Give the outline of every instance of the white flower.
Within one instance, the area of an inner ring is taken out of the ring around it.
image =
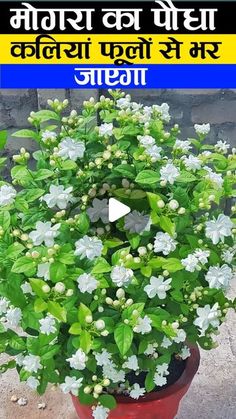
[[[133,355],[129,357],[128,358],[124,364],[123,363],[122,368],[126,368],[131,370],[136,371],[139,369],[138,360],[136,355]]]
[[[161,179],[162,180],[168,182],[172,185],[174,184],[175,180],[179,177],[180,173],[178,168],[176,167],[171,163],[168,163],[160,169]]]
[[[158,345],[157,343],[152,343],[154,344],[149,343],[145,351],[144,350],[144,354],[148,356],[150,355],[154,355],[156,352]]]
[[[185,342],[187,336],[185,331],[183,329],[179,329],[176,331],[177,335],[178,336],[173,337],[173,341],[177,343]]]
[[[166,293],[167,291],[171,289],[170,282],[171,284],[172,279],[167,279],[165,280],[163,276],[158,276],[158,278],[153,276],[151,276],[150,281],[150,285],[148,285],[144,287],[144,291],[146,292],[149,298],[153,298],[157,296],[158,296],[159,299],[165,299],[167,294]]]
[[[15,361],[17,365],[21,367],[22,365],[23,367],[23,362],[25,357],[24,356],[21,352],[20,354],[19,354],[15,357]]]
[[[116,266],[112,268],[111,275],[112,282],[117,286],[120,287],[129,285],[133,277],[133,271],[124,267],[120,266]]]
[[[155,373],[154,378],[154,384],[155,382],[156,386],[161,387],[167,384],[167,380],[166,377],[163,376],[157,373]]]
[[[230,149],[230,144],[229,144],[225,141],[221,141],[221,140],[217,142],[215,146],[216,151],[223,152],[221,153],[225,154],[229,151],[227,150]]]
[[[166,363],[162,363],[164,364],[157,365],[157,368],[156,369],[157,373],[163,376],[165,376],[169,375],[168,366],[168,364]]]
[[[95,353],[95,357],[98,366],[104,366],[110,363],[111,355],[106,349],[102,349],[102,352],[100,353]]]
[[[191,145],[190,141],[184,141],[177,139],[173,147],[174,150],[181,150],[183,152],[187,152],[192,148]]]
[[[74,396],[78,396],[78,391],[79,389],[82,385],[83,378],[80,378],[78,379],[75,377],[66,376],[65,378],[65,382],[59,385],[64,394],[72,393]]]
[[[199,158],[192,155],[187,156],[189,157],[184,156],[183,161],[187,169],[195,171],[201,169],[202,162],[201,161]]]
[[[185,360],[191,356],[191,352],[189,348],[186,346],[184,346],[181,350],[179,354],[179,356],[183,359],[181,360]]]
[[[5,297],[1,297],[0,300],[0,315],[1,315],[7,312],[8,306],[9,306],[9,302]]]
[[[7,310],[5,318],[6,317],[7,326],[10,327],[15,327],[19,326],[20,320],[21,322],[22,314],[21,310],[22,309],[18,308],[11,307]]]
[[[155,145],[154,145],[150,147],[147,147],[145,151],[147,155],[151,157],[151,161],[154,162],[155,162],[161,159],[161,154],[160,154],[162,150],[162,148]]]
[[[230,249],[223,251],[222,256],[222,260],[227,263],[231,263],[233,259],[235,254],[235,250],[233,249],[234,248]]]
[[[40,362],[40,358],[39,356],[31,355],[27,355],[26,357],[25,355],[23,362],[22,361],[23,367],[27,372],[33,373],[37,373],[38,371],[38,370],[43,368]]]
[[[201,332],[201,335],[204,335],[206,330],[207,330],[210,325],[214,327],[215,328],[219,326],[220,324],[219,318],[220,314],[219,305],[218,303],[215,303],[211,309],[210,305],[206,305],[203,307],[197,308],[197,313],[198,317],[195,319],[193,323],[200,328]]]
[[[206,179],[210,180],[213,184],[219,188],[223,188],[222,187],[224,181],[222,175],[220,174],[215,173],[212,169],[206,166],[203,168],[209,173],[206,175]]]
[[[55,224],[57,225],[52,226],[51,222],[46,222],[38,221],[36,224],[36,230],[31,232],[29,235],[29,237],[33,242],[34,245],[37,246],[41,245],[44,242],[47,247],[52,247],[54,244],[54,239],[58,236],[59,232],[60,224]]]
[[[105,124],[101,124],[101,126],[99,128],[99,136],[104,136],[109,137],[113,135],[113,128],[114,128],[112,123],[103,123]]]
[[[55,333],[57,329],[56,330],[55,324],[56,324],[55,320],[52,316],[48,315],[43,319],[39,320],[40,326],[40,331],[41,333],[49,336],[50,334]]]
[[[26,382],[29,387],[34,390],[38,389],[37,388],[40,384],[39,380],[32,376],[30,376],[27,380]]]
[[[139,234],[145,231],[150,231],[150,219],[149,215],[145,215],[135,210],[134,210],[124,218],[125,223],[123,227],[131,233],[137,233]]]
[[[201,124],[203,125],[196,124],[195,123],[194,128],[197,134],[202,135],[207,135],[210,131],[210,124],[208,123],[206,124]]]
[[[84,370],[86,367],[87,357],[85,353],[82,349],[78,349],[75,354],[73,354],[71,358],[66,359],[67,362],[69,362],[71,368],[78,370]]]
[[[206,281],[209,283],[209,287],[212,288],[221,289],[221,288],[225,289],[228,287],[229,283],[233,277],[233,273],[231,268],[227,265],[224,265],[220,267],[218,266],[214,266],[210,267],[205,277]]]
[[[92,415],[94,419],[107,419],[109,414],[109,409],[100,405],[97,405],[95,409],[93,410]]]
[[[110,380],[114,383],[124,382],[125,380],[125,372],[122,370],[121,369],[117,370],[112,362],[110,362],[103,366],[103,375],[104,377],[109,379]]]
[[[42,200],[46,202],[47,206],[50,208],[52,208],[56,206],[60,209],[66,209],[68,204],[68,203],[73,202],[74,199],[72,194],[71,193],[73,189],[73,187],[69,187],[65,190],[63,186],[59,186],[51,185],[49,190],[50,192],[42,197]]]
[[[116,106],[121,109],[125,109],[130,107],[131,105],[131,100],[129,96],[127,97],[126,95],[126,97],[118,99],[116,103]]]
[[[146,136],[139,136],[137,137],[140,144],[145,148],[155,145],[155,140],[152,136],[148,135],[144,135]]]
[[[31,283],[25,282],[21,285],[22,292],[25,294],[28,294],[35,295],[33,291],[32,292],[32,288],[30,284]]]
[[[4,185],[0,187],[0,206],[5,207],[3,206],[11,205],[14,201],[15,196],[16,198],[17,193],[15,189],[11,186],[7,185]]]
[[[79,240],[75,243],[76,249],[74,253],[76,256],[80,256],[81,260],[87,257],[90,260],[92,260],[96,258],[96,257],[100,257],[102,252],[103,246],[102,241],[96,237],[90,237],[86,235],[84,237]]]
[[[191,254],[187,256],[187,258],[181,260],[181,264],[185,267],[186,271],[191,272],[195,272],[193,271],[197,270],[199,261],[195,255],[193,254]]]
[[[198,260],[200,263],[204,265],[208,263],[208,259],[210,255],[210,251],[205,250],[207,251],[205,251],[200,249],[197,249],[194,253],[194,255]]]
[[[145,314],[144,318],[140,317],[137,319],[137,323],[135,327],[133,328],[134,332],[138,333],[145,334],[149,333],[152,329],[151,324],[152,324],[152,320],[146,315]]]
[[[166,349],[172,345],[173,343],[172,341],[165,336],[164,336],[163,340],[161,344],[161,347],[166,348]]]
[[[143,396],[145,393],[145,388],[141,388],[139,384],[137,383],[136,382],[133,386],[133,387],[129,394],[131,398],[136,399],[136,400]]]
[[[51,131],[47,130],[45,130],[42,134],[42,140],[45,144],[47,141],[48,140],[55,140],[57,139],[57,135],[56,132]]]
[[[92,275],[84,273],[77,278],[78,287],[81,293],[83,293],[87,292],[90,294],[97,289],[98,285],[98,282]]]
[[[206,237],[211,239],[214,245],[219,244],[219,240],[220,241],[224,242],[224,237],[228,237],[232,235],[232,231],[231,231],[234,225],[230,218],[230,217],[223,215],[225,214],[220,214],[217,219],[214,218],[213,220],[206,222]]]
[[[57,154],[60,157],[64,160],[69,159],[73,161],[75,161],[79,158],[83,158],[85,151],[85,146],[83,142],[74,140],[71,138],[67,137],[63,139],[63,140],[58,146],[59,150]]]
[[[167,103],[163,103],[160,105],[154,105],[153,104],[152,109],[159,112],[162,120],[165,122],[169,122],[171,118],[169,112],[169,105]]]
[[[108,200],[106,199],[100,200],[96,198],[95,198],[92,203],[93,207],[89,208],[87,211],[87,213],[92,223],[93,222],[97,222],[100,218],[104,224],[107,224],[109,222],[108,217]]]
[[[49,262],[45,262],[38,265],[37,276],[39,278],[44,278],[46,282],[47,281],[50,279],[50,264]]]
[[[177,243],[168,233],[158,232],[155,237],[154,246],[154,252],[157,253],[161,252],[165,255],[167,255],[172,252],[176,249],[176,245]]]

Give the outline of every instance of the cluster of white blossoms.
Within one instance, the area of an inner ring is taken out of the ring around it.
[[[149,215],[146,215],[135,210],[134,210],[124,218],[125,224],[124,223],[124,228],[131,233],[135,233],[140,234],[146,231],[150,231],[151,223]]]
[[[61,224],[57,223],[59,224],[52,225],[52,223],[48,221],[46,222],[38,221],[36,224],[36,230],[31,232],[29,235],[29,237],[32,241],[35,246],[39,246],[44,243],[46,247],[52,247],[54,244],[54,239],[59,235],[59,231]]]
[[[86,363],[88,359],[87,355],[85,353],[82,349],[78,349],[75,354],[71,355],[73,356],[65,361],[69,362],[71,368],[73,369],[80,370],[84,370],[86,367]]]
[[[59,186],[51,185],[49,189],[49,193],[45,195],[42,197],[42,201],[45,201],[48,207],[51,208],[56,207],[56,206],[60,209],[66,209],[69,203],[74,201],[73,196],[71,192],[73,191],[73,187],[69,187],[65,189],[63,186]]]
[[[92,207],[90,207],[87,211],[87,213],[90,219],[90,221],[94,223],[99,221],[101,218],[101,221],[105,224],[109,223],[108,222],[108,200],[106,199],[100,200],[96,198],[95,198],[92,203]]]
[[[3,317],[1,319],[1,323],[5,330],[15,328],[19,326],[22,318],[22,312],[20,308],[10,305],[10,301],[4,297],[1,297],[0,302],[0,313]]]
[[[173,147],[174,150],[180,151],[186,153],[190,150],[192,149],[191,142],[187,140],[185,141],[177,139]]]
[[[99,283],[98,282],[95,277],[90,274],[84,273],[77,278],[78,287],[81,293],[87,293],[92,294],[97,288]]]
[[[209,167],[205,166],[204,168],[206,171],[207,172],[206,179],[210,179],[208,180],[211,181],[213,185],[221,189],[224,182],[224,180],[221,174],[217,173],[216,173]]]
[[[203,266],[208,263],[208,259],[210,255],[210,251],[206,250],[197,249],[193,254],[189,254],[186,258],[181,260],[182,265],[183,265],[188,272],[194,272],[197,270],[201,270],[202,266],[203,264]]]
[[[233,277],[233,272],[231,268],[227,265],[226,264],[220,267],[218,266],[211,266],[208,271],[205,277],[206,281],[209,283],[209,287],[211,288],[220,289],[227,289]]]
[[[113,135],[113,130],[114,128],[112,123],[106,123],[102,124],[99,128],[99,134],[100,136],[109,137]]]
[[[144,135],[146,136],[138,136],[137,138],[141,146],[144,147],[145,151],[146,154],[151,157],[151,162],[154,163],[160,160],[161,158],[161,156],[162,148],[157,146],[155,140],[152,136],[148,135]]]
[[[157,386],[161,387],[167,384],[167,380],[166,376],[170,375],[169,374],[168,368],[168,364],[164,363],[162,364],[157,366],[156,371],[154,377],[154,382],[156,385]]]
[[[66,138],[65,138],[60,142],[58,147],[58,151],[54,152],[54,155],[60,157],[64,160],[70,159],[69,160],[75,161],[84,157],[85,149],[85,145],[83,142],[74,140],[74,139],[68,137]]]
[[[60,384],[60,387],[64,394],[68,394],[70,393],[74,395],[74,396],[78,396],[78,392],[80,388],[82,385],[83,378],[79,378],[78,380],[75,376],[66,376],[65,379],[64,383]]]
[[[16,190],[11,186],[9,185],[4,185],[0,187],[0,206],[4,207],[10,205],[14,203],[14,200],[17,194]]]
[[[172,252],[176,249],[177,241],[174,240],[168,233],[158,232],[155,237],[154,246],[154,252],[157,253],[162,253],[165,255],[167,255]]]
[[[129,285],[130,284],[134,274],[133,271],[122,266],[116,266],[112,268],[111,275],[111,279],[113,283],[114,284],[119,287],[125,286],[123,287],[125,287]]]
[[[211,239],[214,245],[218,244],[220,241],[224,242],[224,238],[232,236],[232,230],[234,226],[233,222],[231,221],[230,217],[227,216],[223,214],[220,214],[217,219],[215,218],[212,220],[206,222],[206,226],[205,233],[207,238]]]
[[[168,163],[160,169],[161,181],[162,181],[166,184],[169,183],[172,185],[175,183],[176,179],[180,176],[180,172],[178,168],[171,162]]]
[[[194,128],[197,134],[206,136],[210,131],[210,124],[208,123],[206,124],[201,124],[203,125],[197,124],[196,125],[195,123]]]
[[[134,332],[142,334],[142,335],[150,333],[152,329],[152,320],[146,315],[142,318],[143,317],[138,317],[137,322],[133,329],[134,331]]]
[[[55,318],[53,316],[49,315],[44,318],[40,320],[39,319],[40,327],[40,331],[41,333],[49,336],[49,335],[54,333],[57,331]]]
[[[211,326],[215,328],[219,327],[220,323],[219,319],[221,315],[221,311],[219,309],[219,304],[215,303],[212,308],[209,304],[202,307],[197,308],[196,313],[197,311],[197,317],[194,321],[194,324],[200,329],[202,337],[203,336],[204,336],[207,329]]]
[[[170,278],[165,280],[163,276],[159,275],[161,276],[156,277],[152,276],[150,279],[150,284],[144,287],[144,291],[147,293],[148,297],[152,299],[153,298],[157,296],[158,296],[159,299],[165,299],[168,291],[171,289],[171,284],[170,286],[172,279]]]
[[[96,237],[90,237],[86,235],[84,237],[79,240],[75,243],[76,248],[75,253],[76,256],[80,256],[81,259],[88,258],[89,260],[93,260],[98,257],[100,257],[102,253],[103,245],[102,241]]]

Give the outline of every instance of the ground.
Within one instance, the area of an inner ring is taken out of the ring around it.
[[[189,391],[182,402],[176,419],[236,419],[236,336],[235,332],[236,328],[236,317],[234,313],[229,313],[227,323],[222,326],[220,336],[218,336],[219,347],[211,351],[201,351],[201,365]],[[49,389],[43,397],[38,397],[24,385],[20,383],[15,372],[11,371],[0,378],[0,419],[77,419],[70,398],[64,395],[58,390]],[[10,400],[13,395],[19,397],[26,397],[28,401],[27,406],[20,406]],[[234,280],[231,292],[233,298],[236,294],[236,281]],[[38,403],[45,402],[47,407],[43,410],[38,410]]]

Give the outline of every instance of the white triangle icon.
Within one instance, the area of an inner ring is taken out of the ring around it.
[[[128,214],[131,210],[131,208],[115,199],[114,198],[110,198],[109,201],[109,222],[113,222],[119,219]]]

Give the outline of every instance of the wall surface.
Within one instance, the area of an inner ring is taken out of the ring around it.
[[[153,90],[146,89],[144,90],[128,90],[134,101],[146,103],[146,105],[159,104],[166,101],[170,106],[170,110],[172,117],[172,123],[178,123],[182,131],[181,138],[192,137],[194,131],[192,126],[196,123],[203,123],[210,122],[212,128],[209,137],[209,141],[214,144],[217,140],[226,140],[230,142],[232,146],[236,146],[236,90],[222,90],[218,89],[204,90],[200,89],[188,90],[159,89]],[[64,89],[53,90],[49,89],[43,90],[40,89],[36,90],[12,90],[2,89],[0,92],[0,129],[8,129],[10,134],[17,129],[29,126],[27,118],[32,110],[36,111],[45,107],[47,103],[47,99],[57,98],[62,100],[66,98],[70,101],[71,109],[80,109],[84,100],[88,99],[92,96],[98,98],[99,94],[106,94],[106,91],[90,90],[68,90]],[[10,153],[19,148],[19,146],[24,145],[31,150],[35,145],[28,140],[12,139],[10,138],[7,146]]]

